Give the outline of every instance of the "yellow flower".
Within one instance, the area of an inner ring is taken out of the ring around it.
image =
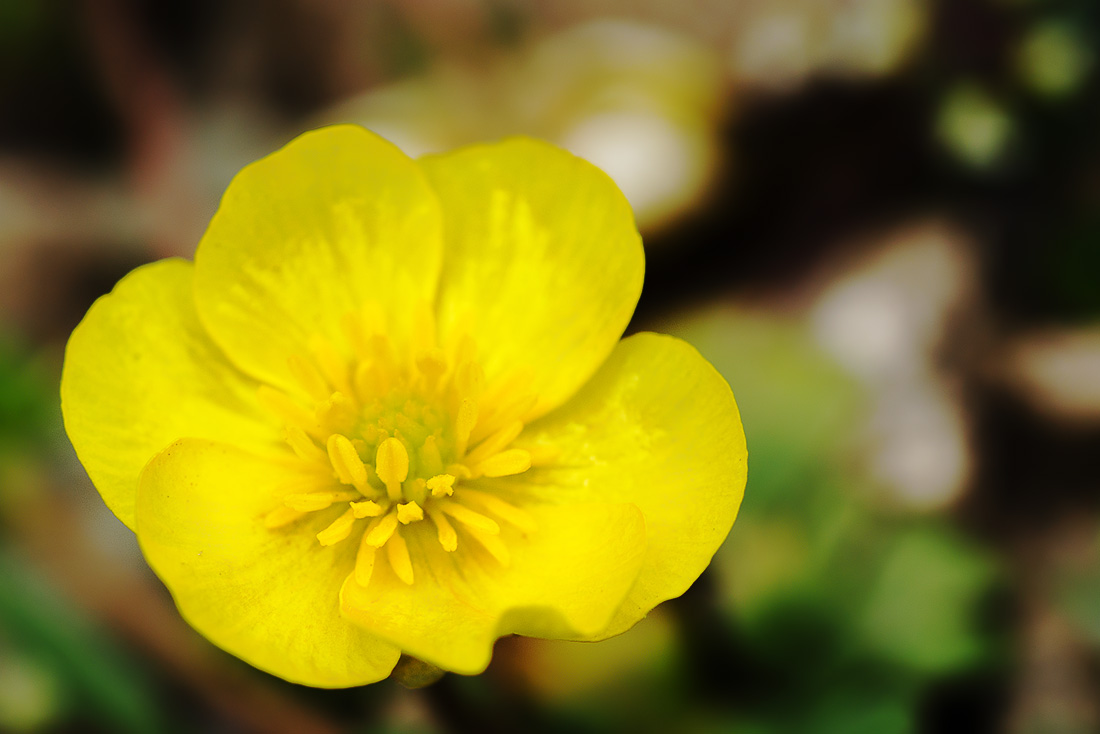
[[[295,682],[330,688],[368,683],[388,676],[402,652],[451,671],[473,675],[487,667],[495,639],[508,633],[593,641],[626,631],[658,603],[683,593],[706,566],[734,522],[745,482],[746,452],[738,411],[726,382],[688,344],[646,333],[619,341],[640,293],[644,258],[628,205],[612,182],[592,165],[538,140],[514,139],[413,161],[361,127],[340,126],[305,134],[233,179],[193,261],[165,260],[136,269],[94,305],[69,340],[61,388],[66,430],[105,503],[136,533],[143,552],[191,625],[216,644],[261,669]]]

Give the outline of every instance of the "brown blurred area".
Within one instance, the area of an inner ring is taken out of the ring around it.
[[[0,4],[0,731],[484,732],[499,731],[898,732],[1086,733],[1100,730],[1100,82],[1095,70],[1100,10],[1092,0],[562,0],[294,0],[164,3],[117,0],[3,0]],[[596,645],[505,639],[483,677],[451,677],[414,692],[388,681],[356,691],[313,691],[270,678],[212,647],[180,619],[167,593],[143,563],[132,535],[103,506],[63,435],[56,392],[65,340],[91,303],[133,267],[160,257],[190,257],[233,174],[306,130],[335,122],[361,123],[415,155],[514,134],[541,136],[590,159],[615,178],[634,206],[647,251],[647,280],[631,330],[665,330],[690,340],[729,380],[741,406],[752,459],[745,505],[730,538],[697,585],[620,638]]]

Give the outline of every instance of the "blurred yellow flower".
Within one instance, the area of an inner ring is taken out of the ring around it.
[[[746,450],[737,408],[726,382],[689,345],[670,337],[644,333],[619,341],[640,293],[644,258],[629,207],[615,185],[595,167],[541,141],[512,139],[412,161],[390,144],[357,126],[340,126],[307,133],[235,177],[192,262],[166,259],[137,269],[94,305],[69,340],[61,388],[66,430],[107,505],[135,532],[150,565],[167,585],[186,619],[209,640],[258,667],[294,682],[330,687],[358,685],[386,678],[403,652],[447,670],[473,675],[487,667],[496,637],[512,633],[564,639],[600,640],[628,629],[658,603],[681,594],[706,567],[736,517],[745,482]]]

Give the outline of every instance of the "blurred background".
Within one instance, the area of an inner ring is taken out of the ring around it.
[[[1100,5],[1091,0],[293,0],[160,3],[117,0],[0,0],[0,732],[729,732],[733,734],[1100,733],[1100,78],[1097,68]],[[134,266],[163,256],[191,254],[233,173],[303,131],[333,122],[360,122],[415,155],[520,132],[546,138],[592,160],[613,175],[634,205],[647,248],[647,283],[631,329],[667,330],[693,342],[728,378],[740,403],[750,449],[750,477],[741,516],[711,567],[682,598],[665,604],[628,634],[598,645],[502,639],[488,673],[409,691],[390,681],[357,690],[317,692],[261,674],[211,646],[182,622],[125,528],[104,508],[61,429],[57,387],[65,339],[91,303]]]

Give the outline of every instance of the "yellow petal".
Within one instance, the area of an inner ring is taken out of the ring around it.
[[[594,500],[635,503],[645,515],[648,541],[647,557],[637,582],[611,626],[597,637],[608,637],[629,628],[660,602],[683,594],[705,568],[729,532],[740,505],[746,480],[747,453],[743,430],[733,394],[724,379],[692,346],[672,337],[653,334],[639,334],[623,340],[591,382],[566,405],[530,427],[517,441],[517,445],[548,445],[561,452],[551,466],[532,469],[525,475],[492,481],[515,488],[544,501],[565,504]]]
[[[347,346],[343,318],[372,301],[386,305],[389,334],[407,341],[417,305],[434,300],[441,259],[440,212],[434,196],[418,167],[394,146],[360,127],[343,125],[306,133],[276,152],[246,167],[233,179],[196,253],[196,301],[205,326],[234,362],[253,375],[287,389],[299,390],[287,362],[320,335],[332,344]]]
[[[337,600],[341,585],[354,568],[359,544],[347,542],[326,548],[318,545],[315,535],[335,518],[330,510],[313,513],[294,525],[276,530],[266,529],[262,518],[278,503],[273,489],[286,479],[288,468],[258,458],[228,445],[186,438],[170,446],[150,462],[142,476],[136,509],[136,532],[146,560],[170,590],[184,618],[212,642],[257,667],[290,681],[320,687],[347,687],[385,679],[397,661],[400,650],[341,618]]]
[[[513,633],[545,637],[584,637],[604,629],[632,585],[645,552],[645,527],[640,512],[632,505],[591,504],[568,507],[543,506],[528,508],[538,526],[538,532],[529,536],[510,530],[500,538],[511,558],[505,566],[471,538],[460,539],[457,552],[443,551],[429,522],[410,525],[402,530],[408,543],[415,581],[410,585],[401,580],[387,564],[376,564],[369,586],[363,588],[350,576],[341,593],[341,609],[348,619],[401,647],[408,654],[443,668],[465,674],[477,674],[487,666],[496,637]]]
[[[68,340],[61,384],[62,409],[67,433],[91,479],[112,511],[131,528],[139,474],[149,460],[176,439],[186,436],[224,440],[254,448],[282,443],[276,425],[258,404],[255,383],[231,366],[200,325],[192,298],[192,263],[172,258],[140,267],[121,280],[111,293],[97,300]]]
[[[527,411],[533,418],[560,404],[584,383],[611,351],[630,318],[641,290],[644,262],[641,244],[628,203],[610,178],[594,166],[544,142],[515,137],[492,145],[480,145],[419,159],[442,203],[447,241],[438,312],[441,333],[447,336],[469,320],[470,335],[475,339],[488,388],[529,369],[538,403]]]

